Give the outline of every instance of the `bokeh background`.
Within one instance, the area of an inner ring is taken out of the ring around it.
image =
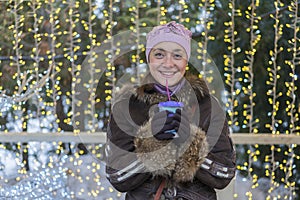
[[[109,114],[115,91],[126,82],[138,84],[147,70],[144,53],[145,32],[148,28],[174,20],[183,24],[192,31],[194,44],[193,61],[188,70],[204,78],[211,85],[223,85],[210,90],[219,98],[227,114],[232,133],[283,135],[299,135],[300,131],[299,77],[300,73],[300,2],[296,0],[189,0],[183,1],[163,0],[54,0],[10,1],[0,1],[0,136],[11,135],[13,142],[0,142],[0,199],[21,199],[25,197],[39,199],[118,199],[123,196],[106,183],[103,160],[103,143],[85,144],[71,141],[67,142],[23,142],[18,140],[18,134],[22,133],[29,136],[33,133],[42,135],[48,133],[94,133],[105,132]],[[300,187],[299,166],[300,151],[297,144],[283,144],[249,145],[237,144],[237,187],[234,195],[234,199],[299,199]]]

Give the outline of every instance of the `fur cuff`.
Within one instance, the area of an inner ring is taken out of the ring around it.
[[[149,170],[154,176],[158,175],[168,177],[172,179],[176,182],[192,181],[197,171],[201,164],[204,160],[208,152],[208,144],[206,140],[205,132],[195,125],[191,124],[191,130],[190,139],[184,143],[179,147],[174,144],[171,140],[158,140],[154,138],[151,132],[151,119],[147,123],[138,130],[137,136],[134,140],[134,142],[138,159],[143,162],[147,170]]]

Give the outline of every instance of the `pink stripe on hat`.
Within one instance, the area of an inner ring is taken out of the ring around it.
[[[191,48],[191,44],[190,44],[192,33],[192,32],[187,29],[181,24],[176,23],[175,21],[172,21],[166,24],[157,26],[152,29],[147,35],[146,40],[147,38],[146,47],[146,58],[148,62],[149,60],[149,54],[152,48],[157,44],[163,42],[174,42],[182,46],[185,50],[187,54],[188,59],[190,58]]]

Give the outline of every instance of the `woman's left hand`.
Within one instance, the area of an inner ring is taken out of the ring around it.
[[[183,110],[177,109],[175,114],[174,114],[173,118],[179,122],[178,125],[180,125],[176,128],[178,137],[177,137],[173,139],[175,144],[178,145],[185,142],[189,137],[190,135],[190,123],[189,118],[187,112]]]

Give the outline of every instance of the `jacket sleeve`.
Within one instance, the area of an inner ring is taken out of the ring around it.
[[[145,172],[144,164],[138,160],[134,151],[135,150],[133,141],[136,128],[134,124],[130,120],[130,116],[125,110],[121,103],[116,103],[113,107],[112,113],[110,117],[107,134],[107,142],[105,148],[106,166],[106,170],[107,178],[110,182],[117,190],[121,192],[125,192],[136,188],[145,182],[151,175]]]
[[[196,176],[201,182],[213,188],[219,189],[223,189],[228,185],[235,175],[236,166],[235,163],[236,156],[234,147],[231,139],[229,133],[229,129],[225,114],[221,107],[219,103],[215,98],[211,97],[211,109],[210,120],[209,125],[207,131],[207,138],[210,148],[208,155],[205,160],[201,165],[199,170],[197,171]]]

